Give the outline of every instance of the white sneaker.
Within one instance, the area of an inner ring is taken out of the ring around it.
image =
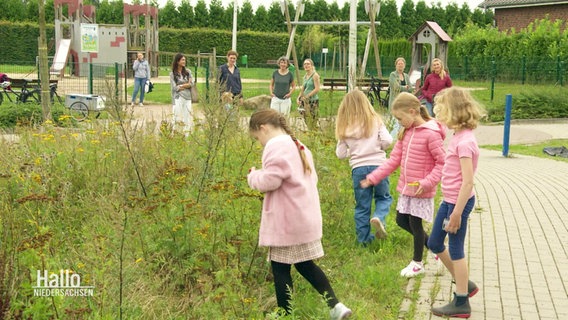
[[[412,260],[409,264],[408,266],[401,270],[400,275],[406,277],[410,278],[424,273],[424,267],[422,262],[417,262]]]
[[[131,102],[131,105],[129,106],[134,107],[135,106],[135,102]]]
[[[381,222],[379,218],[375,217],[370,220],[370,223],[375,229],[376,230],[375,237],[379,239],[386,239],[387,237],[387,233],[382,222]]]
[[[143,103],[139,103],[139,107],[144,107]]]
[[[434,255],[434,258],[436,267],[436,271],[435,275],[437,275],[439,276],[444,274],[445,267],[442,262],[438,255]]]
[[[352,314],[352,311],[343,304],[341,303],[337,303],[334,307],[334,308],[330,310],[330,316],[331,320],[338,320],[345,319],[349,318]]]

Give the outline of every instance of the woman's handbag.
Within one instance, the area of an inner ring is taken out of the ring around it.
[[[195,83],[190,87],[191,93],[191,97],[192,103],[198,103],[199,101],[199,94]]]
[[[154,86],[152,82],[148,79],[146,81],[144,91],[145,89],[145,93],[149,93],[153,91]]]

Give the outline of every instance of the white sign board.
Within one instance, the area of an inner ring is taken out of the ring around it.
[[[97,24],[81,24],[81,52],[93,52],[98,53],[99,49],[99,45],[98,26]]]

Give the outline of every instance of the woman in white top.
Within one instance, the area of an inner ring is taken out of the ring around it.
[[[173,121],[174,131],[181,124],[183,133],[187,136],[193,124],[192,114],[191,87],[193,83],[192,75],[190,70],[186,68],[186,58],[182,53],[178,53],[174,58],[170,75],[170,80],[172,96],[173,112]]]

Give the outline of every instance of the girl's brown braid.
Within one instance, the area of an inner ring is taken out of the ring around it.
[[[291,137],[298,149],[300,157],[301,158],[304,169],[304,173],[311,173],[311,168],[307,159],[305,152],[305,148],[297,139],[288,125],[286,119],[283,114],[279,113],[279,123],[281,128]]]
[[[304,173],[311,173],[312,170],[306,156],[305,152],[305,148],[297,139],[288,125],[285,116],[281,113],[273,109],[264,109],[254,113],[251,117],[249,124],[249,129],[253,131],[259,130],[261,125],[266,124],[270,124],[277,128],[281,128],[291,137],[298,149],[299,153],[304,169]]]

